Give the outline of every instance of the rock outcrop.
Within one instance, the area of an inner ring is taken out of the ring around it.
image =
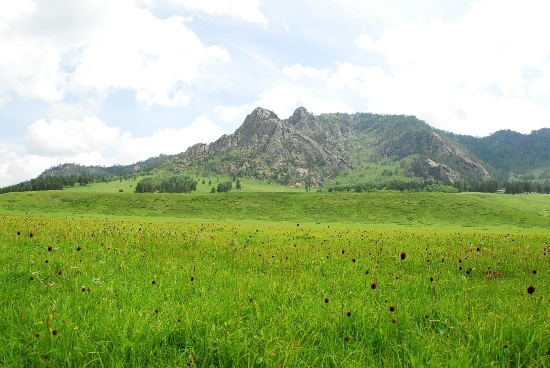
[[[429,176],[430,176],[437,180],[448,183],[452,183],[456,182],[459,177],[459,175],[448,166],[434,161],[428,158],[425,162],[428,172]]]
[[[442,138],[439,134],[432,130],[428,129],[423,129],[410,133],[406,133],[397,139],[389,142],[380,149],[381,153],[387,156],[395,156],[402,158],[413,155],[421,155],[431,157],[443,157],[451,160],[457,165],[465,171],[471,172],[481,179],[486,180],[492,179],[492,175],[480,164],[474,161],[460,149],[450,141]],[[436,175],[431,177],[441,180],[449,180],[453,183],[460,175],[455,172],[447,166],[443,165],[444,167],[453,172],[448,178],[445,174],[443,179]],[[427,159],[426,164],[431,167],[430,172],[434,172],[434,168],[432,164],[437,162]]]
[[[299,107],[287,120],[281,120],[272,111],[259,107],[248,115],[242,125],[232,134],[223,136],[211,144],[197,144],[188,148],[182,157],[186,164],[197,165],[197,161],[208,162],[209,168],[218,173],[238,172],[295,186],[302,184],[307,180],[313,184],[318,184],[344,170],[351,170],[355,167],[349,159],[358,143],[362,150],[374,150],[378,156],[399,160],[412,156],[423,157],[423,161],[417,162],[409,171],[414,176],[435,179],[442,182],[453,183],[463,174],[483,180],[491,179],[492,175],[479,163],[472,159],[448,139],[437,133],[433,128],[413,117],[366,114],[331,114],[313,115],[303,107]],[[355,139],[355,146],[346,143]],[[357,141],[357,137],[362,137],[362,141]],[[373,152],[367,156],[373,158]]]
[[[205,159],[212,155],[229,156],[230,160],[223,160],[216,170],[228,173],[233,171],[246,170],[253,167],[262,174],[282,169],[288,178],[287,185],[294,185],[307,177],[311,184],[318,184],[327,178],[329,171],[349,170],[355,167],[344,158],[331,152],[298,129],[288,120],[280,120],[272,111],[259,107],[246,117],[243,124],[231,135],[224,135],[211,144],[197,144],[188,148],[184,155],[184,159],[188,162],[199,159]],[[309,114],[304,108],[299,108],[293,116],[299,119]]]

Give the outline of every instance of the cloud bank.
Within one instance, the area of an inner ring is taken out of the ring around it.
[[[427,22],[422,16],[403,22],[390,18],[389,23],[395,24],[384,29],[379,36],[360,34],[355,40],[358,58],[366,58],[370,63],[361,63],[351,60],[340,62],[328,68],[319,68],[300,63],[283,67],[281,71],[283,81],[259,94],[255,102],[239,106],[219,105],[216,110],[222,120],[241,119],[248,108],[259,105],[272,109],[286,117],[292,108],[302,104],[316,113],[366,111],[378,113],[415,115],[438,128],[465,134],[486,135],[501,129],[511,129],[525,133],[550,124],[550,44],[546,40],[550,27],[545,15],[546,3],[539,1],[509,1],[486,0],[476,2],[458,19],[446,22],[440,15]],[[349,8],[349,1],[340,5]]]
[[[84,165],[100,165],[129,164],[162,154],[175,154],[185,151],[187,147],[197,142],[211,143],[225,133],[216,125],[205,117],[200,117],[187,127],[180,129],[159,129],[149,136],[143,137],[133,137],[130,132],[123,132],[119,127],[109,127],[96,118],[89,118],[81,121],[75,120],[64,121],[55,119],[50,122],[39,120],[28,127],[25,136],[25,154],[20,154],[6,150],[0,150],[0,187],[20,182],[37,176],[46,169],[61,163],[76,163]]]
[[[194,33],[186,27],[184,18],[177,16],[160,19],[154,16],[148,9],[139,7],[132,0],[98,0],[91,2],[67,0],[41,1],[21,0],[16,2],[0,2],[0,49],[3,55],[0,59],[0,104],[7,102],[12,94],[24,99],[39,99],[50,102],[61,101],[69,95],[90,95],[101,98],[116,90],[129,90],[134,92],[136,101],[147,106],[159,105],[169,107],[189,104],[193,89],[193,83],[202,78],[208,78],[207,69],[209,65],[230,60],[230,54],[221,46],[205,46]]]

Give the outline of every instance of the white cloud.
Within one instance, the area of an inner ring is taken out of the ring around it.
[[[304,79],[315,81],[321,81],[326,80],[329,73],[329,69],[325,69],[321,70],[315,68],[303,66],[299,63],[291,67],[286,67],[282,69],[282,74],[290,77],[294,81],[298,81]]]
[[[155,132],[149,137],[134,138],[129,135],[123,136],[117,148],[117,155],[116,160],[112,162],[128,164],[161,154],[176,154],[184,151],[190,146],[196,143],[209,143],[215,140],[225,133],[220,128],[207,118],[203,116],[198,118],[190,126],[178,130],[174,129],[160,129]]]
[[[361,93],[370,103],[370,110],[380,112],[401,112],[418,116],[437,126],[457,132],[484,135],[499,129],[512,128],[526,133],[535,128],[546,125],[550,120],[550,107],[534,103],[529,93],[543,93],[542,78],[529,81],[524,78],[524,67],[534,66],[547,76],[550,65],[545,59],[550,53],[550,45],[545,40],[550,31],[550,25],[543,15],[547,5],[539,1],[503,1],[487,0],[475,3],[461,18],[453,22],[443,22],[440,18],[428,23],[419,20],[390,28],[375,42],[367,34],[357,38],[357,45],[365,50],[377,52],[386,57],[395,72],[384,74],[380,69],[348,65],[342,65],[332,78],[333,82],[343,84]],[[487,90],[494,90],[497,94],[489,94]]]
[[[355,42],[357,46],[358,47],[362,49],[370,51],[374,49],[375,45],[375,43],[370,35],[366,34],[363,34],[356,39]]]
[[[82,121],[70,120],[66,122],[56,119],[48,123],[44,120],[39,120],[27,128],[25,139],[26,139],[28,153],[44,156],[66,156],[70,157],[75,156],[82,152],[86,152],[101,151],[117,145],[122,133],[119,128],[106,126],[99,120],[95,118],[87,118]]]
[[[239,106],[219,106],[214,110],[219,113],[222,120],[237,122],[242,122],[247,114],[248,114],[256,107],[262,107],[270,110],[274,112],[282,119],[289,117],[293,113],[295,109],[301,106],[316,114],[337,112],[348,113],[354,112],[354,109],[344,102],[334,96],[330,89],[319,90],[318,88],[297,84],[281,84],[271,89],[263,92],[259,94],[259,99],[252,103],[246,104]],[[313,73],[313,79],[315,79],[317,74]]]
[[[506,1],[487,0],[477,2],[460,18],[446,23],[440,16],[427,23],[422,17],[388,28],[376,40],[366,33],[355,40],[359,49],[379,55],[372,60],[385,60],[371,65],[360,65],[348,62],[340,63],[335,70],[319,69],[299,64],[283,69],[283,74],[298,83],[290,87],[279,87],[263,92],[259,104],[264,103],[287,113],[289,106],[299,103],[316,112],[315,108],[307,106],[307,99],[320,98],[321,91],[330,91],[330,103],[321,104],[322,108],[345,108],[351,100],[350,91],[360,96],[372,112],[415,115],[440,128],[466,134],[485,135],[500,129],[514,129],[526,133],[550,123],[550,103],[541,102],[541,97],[550,93],[550,45],[545,40],[550,31],[550,24],[544,17],[545,4],[539,1]]]
[[[13,184],[36,177],[44,170],[58,164],[68,162],[86,165],[98,165],[129,164],[161,154],[175,154],[185,151],[189,145],[201,142],[208,143],[220,137],[224,132],[206,117],[200,117],[187,127],[180,129],[159,129],[150,136],[142,137],[132,137],[131,133],[123,131],[117,127],[109,127],[96,118],[88,118],[81,121],[74,120],[64,121],[56,119],[49,122],[40,120],[29,126],[26,132],[26,151],[23,155],[0,148],[0,187]]]
[[[269,22],[259,9],[261,1],[257,0],[233,0],[229,1],[225,0],[172,0],[176,3],[181,4],[191,9],[198,9],[210,14],[228,14],[252,23],[259,23],[265,25]]]
[[[241,106],[217,106],[214,110],[219,116],[222,121],[228,122],[235,121],[242,118],[251,112],[254,108],[254,104],[246,104]]]
[[[2,54],[0,61],[0,103],[7,101],[14,94],[24,99],[36,98],[51,102],[60,101],[70,93],[90,93],[103,97],[115,90],[135,90],[137,101],[147,105],[178,106],[187,104],[193,92],[193,82],[206,76],[200,71],[209,64],[230,61],[229,52],[218,46],[205,46],[184,24],[183,18],[173,16],[165,19],[156,18],[147,7],[141,7],[131,0],[82,2],[67,0],[57,0],[45,2],[15,1],[0,4],[0,14],[10,14],[3,17],[0,28],[0,47]]]
[[[21,182],[37,176],[41,172],[45,169],[52,166],[54,162],[51,158],[32,155],[28,155],[20,156],[13,152],[2,149],[0,149],[0,187],[3,187]]]

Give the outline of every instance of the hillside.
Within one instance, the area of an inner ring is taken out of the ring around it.
[[[59,192],[10,193],[0,197],[0,215],[18,215],[60,217],[82,217],[136,219],[205,222],[218,221],[222,222],[257,223],[283,222],[304,225],[327,225],[348,224],[399,227],[420,227],[436,229],[488,229],[508,231],[521,229],[533,231],[548,231],[550,227],[550,196],[539,195],[519,196],[509,196],[494,194],[468,193],[452,195],[440,193],[410,193],[388,192],[366,193],[308,193],[301,191],[272,193],[264,192],[234,192],[217,195],[206,193],[190,195],[148,193],[137,195],[130,193],[106,192],[71,189]],[[93,184],[98,188],[105,184]]]
[[[523,134],[509,130],[504,130],[498,131],[486,137],[478,138],[465,135],[456,135],[450,134],[451,137],[468,149],[474,155],[488,164],[502,180],[507,180],[510,176],[524,180],[545,180],[550,178],[550,128],[544,128],[539,130],[533,131],[529,134]]]
[[[178,155],[162,155],[132,164],[107,167],[62,164],[47,170],[39,176],[40,182],[26,182],[18,187],[24,190],[59,189],[60,183],[43,185],[44,180],[55,181],[55,178],[86,175],[103,180],[139,175],[156,175],[167,176],[184,174],[196,177],[208,177],[214,175],[257,179],[293,187],[351,187],[368,183],[382,187],[388,182],[409,183],[423,180],[461,188],[468,183],[492,182],[491,188],[496,187],[496,180],[502,185],[509,180],[537,181],[541,183],[550,178],[550,129],[542,129],[526,135],[510,131],[500,131],[483,138],[454,134],[436,129],[413,116],[364,113],[345,114],[335,113],[315,115],[300,106],[288,119],[281,119],[271,111],[258,107],[247,116],[243,123],[233,134],[224,135],[211,144],[197,143]]]
[[[192,169],[207,173],[233,174],[243,177],[254,177],[292,186],[309,185],[317,186],[329,179],[333,179],[345,172],[353,172],[375,176],[390,176],[401,173],[400,177],[430,178],[450,185],[461,178],[472,180],[491,180],[493,175],[464,152],[452,141],[425,123],[411,116],[380,115],[367,113],[313,115],[300,106],[289,119],[282,120],[269,110],[258,108],[248,115],[243,124],[234,134],[224,136],[210,144],[196,144],[162,166],[165,170],[178,173]]]
[[[116,165],[107,167],[103,166],[92,166],[80,165],[72,163],[67,163],[55,166],[43,172],[39,177],[40,178],[59,176],[78,176],[87,175],[95,177],[107,177],[131,175],[141,172],[148,172],[158,167],[164,163],[174,158],[173,155],[161,155],[157,157],[152,157],[146,160],[137,162],[135,164],[125,165]]]

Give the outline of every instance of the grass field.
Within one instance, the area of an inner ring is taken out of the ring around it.
[[[114,181],[106,183],[96,183],[84,186],[78,185],[64,190],[74,192],[99,193],[118,193],[121,188],[125,194],[133,193],[136,185],[143,177],[139,177],[135,180]],[[269,183],[254,179],[240,178],[242,189],[239,191],[232,189],[238,193],[250,193],[267,192],[271,193],[288,192],[300,193],[305,191],[304,189],[292,188],[274,183]],[[212,187],[216,188],[219,183],[231,181],[229,176],[214,176],[210,177],[198,177],[197,190],[190,194],[209,194]],[[204,179],[205,184],[201,184]],[[235,182],[232,187],[235,188]],[[207,182],[211,182],[210,186]]]
[[[12,193],[0,195],[0,214],[25,215],[44,215],[60,217],[85,217],[170,220],[185,221],[231,222],[245,224],[262,224],[266,222],[324,224],[344,224],[348,226],[387,226],[400,228],[421,227],[444,229],[515,230],[526,229],[546,231],[550,230],[550,195],[521,195],[515,196],[491,194],[467,193],[450,195],[442,193],[409,193],[387,192],[364,193],[268,192],[245,192],[172,194],[119,192],[115,183],[99,184],[59,191]]]
[[[548,196],[517,196],[474,194],[404,193],[251,193],[138,194],[122,192],[112,182],[56,192],[9,193],[0,196],[0,359],[0,366],[30,366],[154,366],[290,366],[550,366],[550,221]],[[110,184],[116,191],[105,190]]]

